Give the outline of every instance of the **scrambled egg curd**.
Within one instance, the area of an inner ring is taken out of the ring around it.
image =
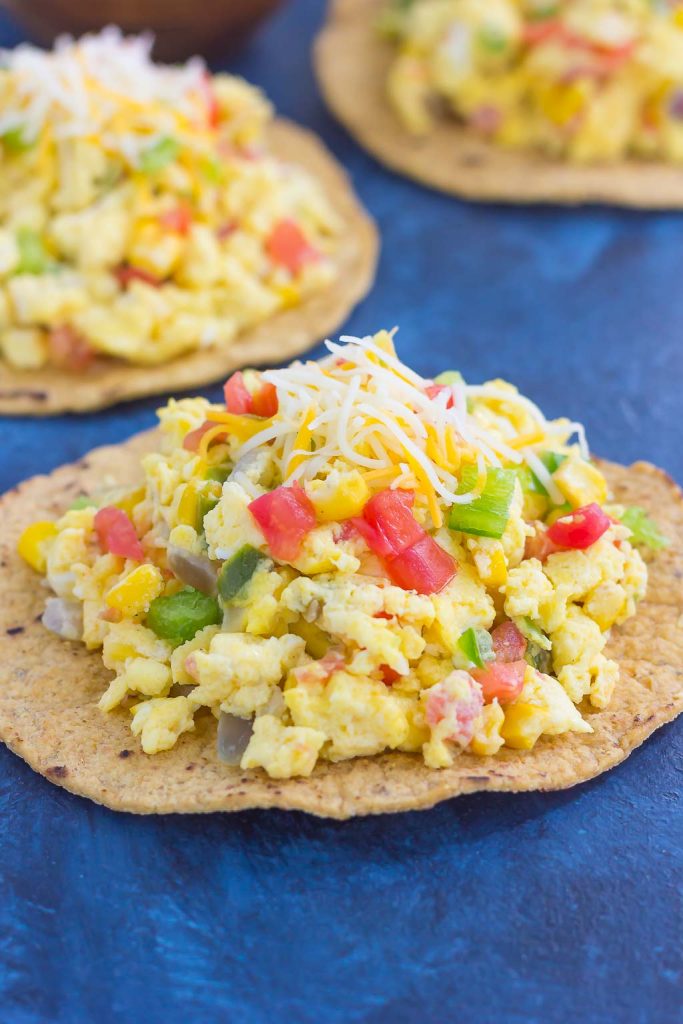
[[[18,549],[53,590],[42,621],[62,636],[100,649],[113,677],[99,704],[104,712],[128,707],[133,731],[147,755],[170,749],[207,712],[218,718],[219,755],[244,769],[263,768],[275,779],[310,774],[319,758],[334,761],[394,750],[421,753],[430,768],[448,767],[460,753],[494,755],[504,746],[527,752],[543,737],[591,731],[590,708],[606,708],[619,681],[619,666],[603,653],[611,627],[632,616],[646,589],[647,569],[634,543],[666,543],[642,510],[609,505],[606,480],[588,456],[582,426],[562,419],[548,422],[537,407],[502,379],[468,387],[456,371],[426,381],[398,359],[389,332],[328,344],[329,356],[320,362],[294,362],[288,369],[234,373],[225,385],[225,405],[198,398],[170,401],[160,414],[161,449],[143,457],[144,483],[136,489],[80,498],[57,522],[35,522],[24,532]]]
[[[0,71],[0,354],[11,366],[29,371],[48,365],[82,373],[97,354],[143,365],[161,363],[202,347],[226,346],[244,330],[328,287],[337,275],[332,258],[341,225],[319,183],[299,167],[283,163],[268,152],[265,134],[273,112],[261,93],[236,77],[211,75],[198,57],[182,67],[162,67],[149,60],[150,38],[124,38],[114,29],[75,41],[63,38],[50,53],[25,45],[3,53]]]
[[[476,133],[506,147],[534,148],[549,155],[577,161],[610,161],[629,156],[675,161],[683,161],[683,4],[675,0],[393,0],[386,9],[382,25],[397,42],[398,52],[389,72],[387,92],[404,125],[414,134],[426,134],[434,127],[440,102]]]

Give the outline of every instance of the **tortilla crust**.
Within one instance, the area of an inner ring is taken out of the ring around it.
[[[379,237],[374,223],[355,196],[349,177],[328,150],[314,134],[287,120],[277,119],[269,129],[268,143],[272,152],[282,160],[301,165],[320,181],[345,225],[335,259],[338,275],[331,287],[312,296],[299,307],[284,310],[243,333],[229,347],[200,350],[156,366],[139,366],[116,360],[96,359],[86,373],[78,375],[48,368],[37,371],[15,371],[0,359],[0,414],[21,415],[43,415],[99,409],[142,396],[199,387],[223,378],[239,366],[286,361],[300,354],[322,338],[335,332],[369,290],[374,279],[379,249]]]
[[[683,208],[683,168],[670,164],[631,160],[601,165],[585,165],[556,161],[534,153],[508,150],[481,139],[452,119],[443,118],[431,134],[423,138],[412,136],[402,125],[386,97],[385,82],[394,51],[390,42],[382,39],[374,26],[386,0],[331,0],[327,22],[315,44],[315,63],[319,83],[329,107],[354,137],[380,161],[400,173],[436,189],[474,200],[522,203],[555,203],[571,205],[594,202],[648,209]]]
[[[88,651],[80,644],[66,642],[45,630],[39,620],[47,596],[40,577],[25,565],[15,550],[20,530],[38,518],[55,516],[80,494],[101,487],[104,475],[132,485],[140,478],[139,455],[155,448],[155,432],[146,432],[119,446],[96,449],[81,461],[31,479],[0,498],[4,526],[0,551],[0,738],[35,769],[56,784],[116,810],[144,813],[231,811],[275,807],[342,819],[357,815],[427,808],[449,797],[481,790],[516,791],[563,789],[593,777],[618,764],[651,733],[683,711],[683,638],[679,629],[683,607],[683,494],[665,473],[644,461],[627,468],[607,462],[603,466],[617,500],[648,508],[674,544],[651,561],[649,593],[635,617],[614,632],[607,652],[621,663],[621,679],[608,710],[586,710],[595,732],[542,739],[530,753],[504,749],[493,758],[462,754],[451,769],[430,770],[417,755],[395,753],[331,764],[322,761],[309,779],[272,780],[262,770],[247,772],[221,764],[216,755],[216,722],[210,714],[199,715],[195,732],[182,735],[173,751],[146,757],[129,730],[129,713],[123,710],[104,715],[96,705],[111,676],[101,662],[101,651]]]

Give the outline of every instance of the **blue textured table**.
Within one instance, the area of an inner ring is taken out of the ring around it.
[[[469,1024],[673,1024],[681,1019],[681,794],[683,733],[680,722],[661,730],[620,768],[567,793],[463,797],[427,812],[333,824],[281,812],[146,819],[117,815],[57,789],[0,747],[0,1020],[5,1024],[130,1021],[346,1024],[350,1022]],[[355,146],[324,112],[310,72],[309,47],[323,6],[313,0],[295,0],[230,67],[265,87],[285,113],[318,130],[345,164],[382,230],[384,247],[377,287],[345,327],[353,334],[399,324],[401,354],[425,374],[456,366],[473,382],[498,374],[516,382],[549,413],[583,419],[595,451],[616,460],[652,459],[683,480],[680,419],[683,352],[683,218],[678,214],[645,215],[607,210],[526,210],[466,205],[426,191],[385,172]],[[153,424],[153,399],[80,418],[4,421],[0,489]],[[12,45],[19,35],[2,20],[0,42]]]

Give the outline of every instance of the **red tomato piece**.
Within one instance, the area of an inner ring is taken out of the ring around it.
[[[210,128],[217,128],[220,122],[220,109],[216,93],[213,87],[212,75],[207,71],[203,77],[201,85],[203,95],[206,108],[206,117],[207,123]]]
[[[415,496],[413,491],[399,489],[393,490],[387,489],[373,496],[366,504],[361,518],[353,521],[374,553],[388,559],[394,558],[413,545],[425,535],[425,531],[415,518],[412,511]]]
[[[527,664],[524,660],[502,662],[498,661],[491,663],[482,669],[472,669],[471,674],[481,687],[485,703],[491,703],[496,697],[501,704],[509,703],[517,698],[522,691]]]
[[[154,287],[160,287],[163,283],[163,279],[145,270],[129,265],[122,265],[113,271],[114,275],[122,288],[126,288],[131,282],[137,280]]]
[[[317,683],[326,683],[334,673],[345,668],[346,663],[343,654],[331,648],[322,658],[293,670],[293,673],[298,681],[306,684]]]
[[[386,664],[384,664],[379,667],[382,678],[382,682],[387,686],[391,686],[401,677],[399,673]]]
[[[527,641],[513,621],[505,621],[494,629],[491,635],[496,661],[506,663],[518,661],[524,657],[527,646]]]
[[[608,529],[611,523],[610,518],[597,503],[592,503],[556,520],[548,529],[547,536],[550,541],[562,548],[583,550],[595,543]]]
[[[455,404],[455,400],[451,389],[446,385],[431,384],[425,390],[426,395],[431,399],[435,399],[438,395],[444,391],[450,391],[450,396],[446,404],[447,409],[453,408]]]
[[[406,590],[414,590],[421,594],[432,594],[440,592],[453,578],[457,571],[457,563],[431,536],[425,533],[423,537],[405,551],[388,562],[388,570],[390,577],[395,584]]]
[[[237,222],[233,220],[228,222],[227,222],[216,230],[216,237],[221,241],[225,240],[233,234],[237,229]]]
[[[542,523],[536,523],[536,533],[531,537],[527,537],[525,544],[525,558],[536,558],[542,562],[546,560],[549,555],[562,549],[548,537],[548,533],[545,527]]]
[[[272,417],[276,415],[279,407],[276,387],[271,383],[264,383],[252,397],[252,410],[255,415],[266,418]]]
[[[145,559],[144,552],[136,533],[134,526],[127,514],[121,509],[115,506],[107,506],[98,510],[95,516],[94,525],[97,534],[100,547],[103,553],[108,553],[141,562]]]
[[[188,433],[183,440],[183,448],[190,451],[197,451],[202,437],[210,430],[220,424],[207,420],[199,427]],[[227,429],[224,434],[217,436],[216,440],[222,440],[228,436]]]
[[[264,536],[273,557],[282,561],[290,561],[295,560],[300,551],[304,538],[316,525],[315,511],[310,500],[301,486],[296,484],[292,486],[281,486],[261,496],[250,503],[249,510]]]
[[[319,259],[319,253],[308,241],[298,225],[293,220],[285,219],[277,224],[266,241],[266,251],[273,262],[286,268],[293,274],[298,274],[305,264]]]
[[[431,688],[426,701],[426,718],[429,725],[433,728],[445,719],[449,719],[450,729],[447,738],[457,742],[464,747],[468,745],[474,733],[474,725],[482,710],[483,702],[481,690],[470,677],[466,675],[469,685],[469,691],[465,697],[454,697],[442,682]]]
[[[77,373],[85,371],[92,362],[95,356],[95,352],[85,337],[74,328],[68,325],[52,328],[48,335],[48,349],[51,363],[58,368]]]
[[[231,375],[226,382],[224,386],[224,394],[225,402],[228,412],[240,415],[245,414],[249,414],[253,412],[253,401],[252,396],[245,384],[243,375],[239,370]]]
[[[163,227],[172,232],[183,235],[187,235],[192,225],[192,213],[189,207],[185,205],[180,205],[160,215],[159,220]]]

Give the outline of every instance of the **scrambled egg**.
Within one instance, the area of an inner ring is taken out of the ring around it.
[[[426,134],[435,127],[435,98],[441,98],[472,131],[505,147],[533,148],[574,161],[614,161],[630,155],[679,162],[683,158],[683,6],[679,1],[658,4],[645,0],[466,0],[389,0],[382,25],[399,47],[387,80],[388,95],[403,124],[414,134]]]
[[[109,30],[45,53],[25,46],[6,55],[0,75],[0,354],[15,368],[30,370],[48,365],[83,373],[96,355],[147,365],[162,363],[195,349],[229,345],[242,331],[330,285],[336,274],[333,260],[340,221],[318,182],[298,166],[282,163],[269,152],[266,135],[273,112],[264,97],[247,83],[223,74],[212,77],[198,59],[179,69],[152,64],[145,40],[126,40]]]
[[[80,501],[55,522],[34,522],[20,540],[21,555],[46,578],[53,593],[44,621],[51,629],[101,650],[112,680],[99,701],[103,712],[130,712],[132,729],[147,755],[170,749],[194,728],[195,713],[207,708],[223,723],[248,723],[238,757],[243,769],[264,768],[274,779],[310,774],[319,759],[334,761],[398,750],[420,754],[431,769],[448,768],[459,756],[494,757],[503,746],[526,752],[544,737],[591,732],[591,709],[606,708],[619,681],[619,666],[604,653],[610,629],[634,615],[647,587],[647,572],[621,507],[602,508],[608,485],[584,448],[580,425],[545,419],[537,408],[502,380],[470,388],[450,373],[443,383],[424,381],[399,362],[389,335],[350,341],[324,361],[242,377],[253,391],[270,385],[278,395],[267,416],[242,415],[199,398],[170,402],[160,413],[161,449],[143,458],[145,484],[133,491],[114,490]]]

